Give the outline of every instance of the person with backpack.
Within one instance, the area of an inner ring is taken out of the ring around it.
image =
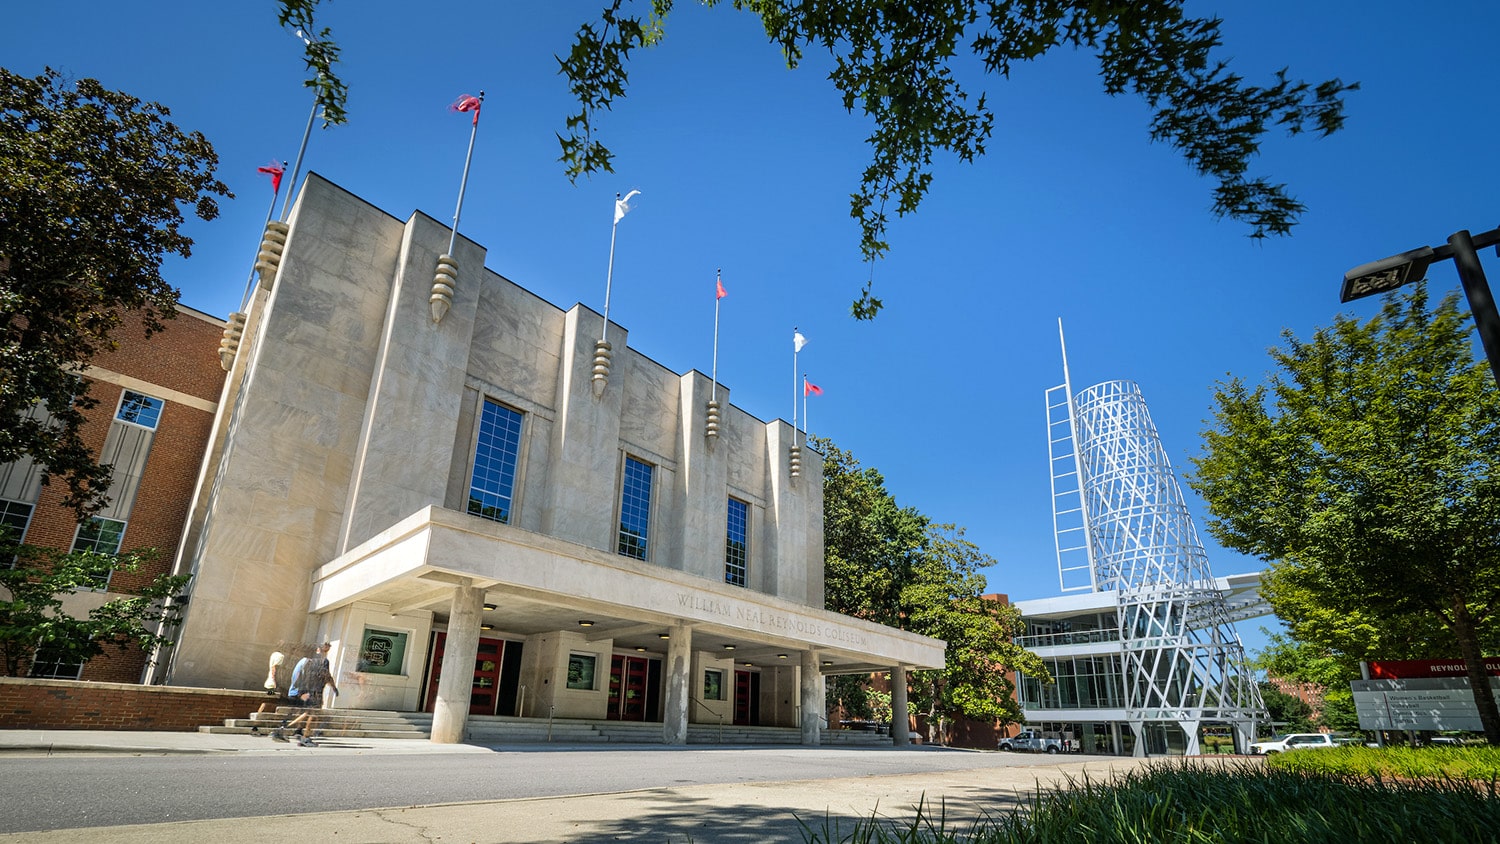
[[[314,654],[298,661],[293,670],[288,691],[288,705],[303,710],[298,714],[272,731],[271,738],[277,741],[288,741],[285,729],[296,728],[293,737],[300,746],[309,747],[315,746],[312,741],[316,710],[322,707],[325,687],[334,695],[338,694],[327,655],[332,646],[326,642],[316,646]]]

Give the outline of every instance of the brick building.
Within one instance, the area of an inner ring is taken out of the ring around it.
[[[139,315],[129,314],[114,335],[119,348],[100,354],[84,372],[90,383],[89,395],[99,402],[89,413],[82,436],[101,462],[114,466],[109,505],[81,527],[73,510],[60,504],[67,490],[63,483],[43,484],[41,469],[28,459],[0,466],[0,523],[21,533],[26,544],[66,550],[92,549],[110,552],[148,548],[159,549],[154,559],[136,572],[116,572],[100,590],[69,595],[64,604],[69,613],[83,614],[109,600],[128,594],[171,569],[187,517],[225,377],[216,355],[225,322],[179,305],[177,318],[164,322],[164,329],[147,339]],[[112,648],[86,664],[61,662],[41,653],[31,670],[34,677],[138,683],[142,678],[146,656],[135,649],[122,652]]]

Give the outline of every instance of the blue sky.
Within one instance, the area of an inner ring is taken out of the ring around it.
[[[614,193],[643,190],[618,234],[611,317],[629,329],[632,346],[673,370],[710,369],[715,268],[725,281],[718,374],[737,405],[762,418],[792,415],[792,326],[809,338],[800,366],[826,393],[811,400],[811,427],[882,471],[899,502],[960,526],[998,563],[987,572],[992,588],[1022,599],[1056,594],[1042,391],[1062,381],[1056,320],[1065,321],[1074,389],[1114,378],[1139,382],[1175,466],[1183,471],[1198,448],[1215,381],[1233,373],[1257,381],[1283,328],[1304,336],[1341,312],[1372,316],[1379,301],[1338,304],[1341,273],[1358,264],[1497,224],[1493,84],[1500,72],[1500,4],[1470,0],[1425,7],[1383,0],[1188,2],[1189,13],[1224,16],[1224,57],[1253,83],[1286,65],[1295,78],[1356,80],[1345,130],[1328,139],[1268,137],[1253,170],[1287,186],[1309,209],[1291,237],[1254,242],[1243,225],[1210,216],[1211,188],[1168,147],[1147,142],[1148,109],[1135,98],[1103,96],[1091,55],[1062,51],[1016,70],[1010,79],[973,76],[998,116],[988,155],[970,166],[945,157],[921,211],[891,225],[891,255],[874,270],[885,311],[872,324],[853,321],[847,307],[866,277],[847,203],[867,159],[868,122],[843,111],[817,51],[790,72],[750,14],[680,2],[661,46],[633,55],[629,95],[599,122],[617,172],[570,186],[556,157],[570,101],[554,57],[601,4],[349,1],[326,3],[320,14],[344,49],[342,75],[351,87],[348,125],[314,133],[305,165],[401,219],[415,210],[451,220],[470,124],[445,108],[461,93],[487,92],[460,231],[488,248],[488,266],[558,305],[602,307]],[[310,105],[297,39],[276,25],[274,3],[85,2],[13,5],[0,32],[0,65],[32,76],[48,65],[169,106],[178,125],[205,133],[221,155],[220,176],[237,195],[215,222],[191,224],[194,257],[167,267],[186,304],[222,317],[238,306],[271,196],[258,165],[294,157]],[[1216,547],[1202,529],[1202,504],[1189,493],[1217,574],[1256,570],[1259,563]],[[1434,291],[1458,286],[1450,263],[1431,270]]]

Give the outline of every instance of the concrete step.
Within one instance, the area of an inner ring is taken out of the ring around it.
[[[540,719],[509,716],[470,716],[466,723],[465,741],[485,743],[621,743],[660,744],[663,740],[663,725],[659,722],[600,721],[576,719]],[[425,739],[431,737],[432,713],[366,710],[316,709],[317,729],[330,737]],[[801,734],[799,728],[702,724],[690,724],[688,730],[687,743],[697,745],[801,745]],[[226,719],[222,725],[199,727],[202,733],[251,735],[254,728],[264,734],[306,710],[282,706],[273,711],[249,713],[248,718]],[[821,733],[824,745],[857,746],[881,746],[889,744],[889,737],[870,732],[835,730]]]
[[[351,729],[347,730],[324,730],[318,727],[313,738],[356,738],[426,740],[429,734],[398,731]],[[200,726],[198,732],[203,733],[221,735],[255,735],[250,727],[222,726]],[[261,728],[260,735],[269,736],[272,728]]]
[[[826,730],[821,733],[820,740],[823,745],[854,746],[888,746],[892,744],[891,736],[865,731],[843,730]]]
[[[382,732],[402,734],[412,737],[427,737],[430,733],[430,729],[398,721],[380,721],[372,722],[364,719],[350,718],[331,718],[319,715],[316,719],[320,729],[331,730],[373,730]],[[282,722],[277,719],[226,719],[224,726],[244,729],[258,728],[262,730],[273,729]]]

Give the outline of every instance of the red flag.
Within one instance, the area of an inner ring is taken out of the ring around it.
[[[823,393],[823,389],[817,385],[813,384],[804,376],[804,396],[813,395],[821,396]]]
[[[273,193],[279,193],[279,187],[284,174],[284,167],[274,161],[268,165],[257,168],[257,172],[261,174],[267,174],[271,176],[273,187]]]
[[[727,297],[727,292],[722,284],[721,279],[716,276],[716,299],[721,299]]]
[[[473,122],[476,127],[482,102],[482,99],[466,94],[462,94],[454,103],[449,106],[449,111],[462,112],[467,112],[471,111],[474,113]]]

